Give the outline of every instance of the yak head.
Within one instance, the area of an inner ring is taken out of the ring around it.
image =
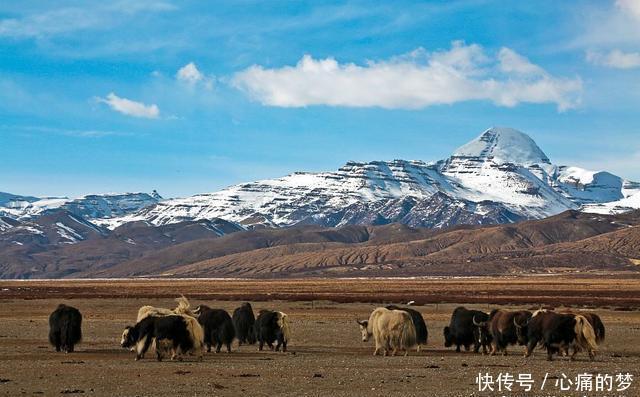
[[[368,330],[368,320],[356,320],[360,327],[363,342],[367,342],[369,338],[371,335]]]
[[[137,341],[137,333],[135,328],[131,326],[127,326],[124,330],[122,334],[121,341],[120,343],[122,348],[129,348],[135,345]]]
[[[528,324],[530,319],[523,316],[514,316],[513,321],[515,327],[516,333],[517,338],[520,345],[525,345],[528,341]]]
[[[446,326],[443,331],[444,335],[444,339],[445,341],[444,346],[447,347],[451,347],[454,343],[454,339],[452,334],[451,333],[450,327]]]
[[[490,339],[489,329],[488,325],[488,321],[478,321],[474,315],[472,320],[475,327],[474,331],[474,335],[479,345],[485,345]]]

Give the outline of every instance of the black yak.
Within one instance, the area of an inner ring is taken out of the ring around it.
[[[394,305],[390,305],[385,307],[390,310],[401,310],[407,312],[411,317],[415,328],[416,338],[417,351],[421,350],[420,349],[420,345],[426,345],[428,338],[428,331],[426,323],[420,312],[416,310],[410,308],[406,308],[400,307]]]
[[[207,352],[211,352],[211,345],[216,344],[216,353],[219,353],[223,344],[227,347],[227,352],[231,353],[231,345],[235,336],[235,331],[231,317],[224,309],[213,309],[205,305],[200,305],[193,312],[198,315],[197,319],[204,329],[204,343],[207,348]]]
[[[492,347],[491,356],[501,351],[503,355],[507,355],[507,346],[514,344],[527,345],[527,337],[526,333],[518,332],[516,324],[524,324],[531,318],[532,313],[526,310],[518,311],[510,311],[495,309],[489,314],[489,320],[478,324],[480,330],[487,329],[492,338]]]
[[[479,352],[480,347],[484,348],[482,353],[486,353],[487,349],[491,341],[491,336],[486,331],[486,327],[484,330],[478,327],[478,325],[488,320],[489,315],[479,310],[469,310],[462,306],[455,309],[452,314],[449,325],[444,330],[445,347],[456,346],[456,352],[460,352],[460,347],[464,346],[465,350],[469,350],[470,346],[473,345],[475,354]]]
[[[290,337],[290,331],[288,317],[285,313],[276,311],[265,310],[261,310],[254,324],[254,330],[256,338],[259,344],[259,350],[262,350],[265,343],[273,350],[273,342],[277,341],[275,349],[277,352],[282,346],[282,351],[286,352],[287,347]]]
[[[55,347],[57,352],[62,351],[69,353],[74,352],[74,346],[80,342],[82,338],[82,333],[81,329],[82,321],[82,316],[78,309],[61,303],[49,317],[49,341]]]
[[[583,349],[587,350],[590,358],[593,359],[596,351],[596,333],[587,318],[581,315],[571,314],[560,314],[550,311],[541,310],[534,313],[532,317],[524,322],[514,321],[518,335],[526,334],[527,346],[525,357],[529,357],[537,345],[540,343],[547,349],[547,359],[551,362],[553,353],[558,353],[561,351],[568,351],[569,347],[573,347],[573,353],[570,357],[572,361],[577,353]]]
[[[180,353],[192,353],[202,360],[203,340],[203,332],[202,328],[196,319],[188,315],[170,315],[160,317],[152,316],[148,316],[139,322],[134,326],[127,326],[123,332],[121,342],[121,346],[125,348],[135,347],[136,355],[136,361],[142,358],[153,342],[155,341],[155,349],[158,361],[162,361],[164,348],[167,344],[172,353],[171,359],[180,359]]]
[[[246,343],[249,344],[254,344],[256,341],[254,330],[255,318],[251,304],[246,302],[234,310],[232,319],[239,345]]]

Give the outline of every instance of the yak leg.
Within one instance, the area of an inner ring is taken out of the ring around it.
[[[492,356],[496,354],[498,349],[497,344],[498,343],[492,343],[491,348],[490,355]]]
[[[461,350],[460,349],[460,345],[458,345],[460,344],[456,345],[456,351],[458,354]]]
[[[146,336],[145,336],[143,340],[138,341],[136,345],[136,356],[135,361],[139,360],[144,357],[144,355],[150,346],[154,338],[153,338],[148,335]]]
[[[553,361],[553,350],[551,350],[551,346],[550,346],[548,347],[547,348],[547,361]]]
[[[534,339],[534,340],[529,341],[529,342],[526,347],[524,356],[527,357],[529,357],[534,350],[537,344],[537,340]]]
[[[230,342],[226,344],[227,352],[227,353],[231,353],[231,342]]]
[[[378,354],[382,347],[382,344],[380,339],[378,335],[374,335],[375,347],[374,353],[373,354],[374,356],[378,355]],[[384,351],[382,355],[386,355]]]

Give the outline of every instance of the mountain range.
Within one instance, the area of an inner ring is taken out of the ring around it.
[[[249,276],[326,274],[327,269],[337,272],[410,274],[481,273],[494,271],[528,271],[531,258],[540,259],[539,245],[553,253],[552,267],[562,267],[558,257],[583,261],[588,269],[599,267],[592,259],[599,258],[603,267],[628,268],[639,257],[633,247],[625,254],[586,254],[591,244],[579,247],[565,245],[615,232],[614,241],[634,241],[636,208],[640,208],[640,184],[604,171],[593,172],[577,167],[555,165],[528,135],[513,129],[493,127],[453,152],[448,158],[433,162],[398,160],[347,163],[334,172],[297,172],[284,177],[236,185],[213,193],[166,200],[156,193],[95,194],[72,199],[64,197],[43,198],[0,193],[0,277],[110,277],[156,275],[200,276]],[[542,244],[521,242],[519,227],[553,219],[556,226],[559,215],[570,237],[555,236]],[[453,252],[445,242],[452,238],[475,243],[459,246]],[[489,248],[503,240],[511,254],[500,256],[506,248]],[[569,229],[583,230],[585,222],[592,232],[580,234]],[[482,269],[459,264],[484,262]],[[494,244],[480,238],[484,235],[493,236]],[[478,253],[469,247],[476,244],[480,247]],[[370,236],[386,236],[383,241]]]
[[[442,228],[460,224],[486,224],[509,223],[527,219],[540,219],[568,210],[584,209],[591,212],[616,213],[640,207],[640,184],[604,171],[595,172],[576,167],[554,165],[529,136],[511,128],[490,128],[475,139],[459,148],[447,159],[434,162],[396,160],[392,161],[348,162],[336,171],[316,173],[299,172],[280,178],[240,184],[212,193],[162,201],[134,213],[110,219],[107,225],[111,227],[134,220],[143,220],[159,225],[187,220],[220,218],[251,227],[261,226],[276,227],[311,224],[330,227],[349,225],[379,225],[397,222],[416,227]]]

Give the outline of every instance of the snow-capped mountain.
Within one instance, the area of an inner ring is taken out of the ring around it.
[[[109,232],[65,210],[59,209],[50,211],[30,220],[22,220],[0,217],[0,248],[8,246],[30,246],[31,252],[35,252],[44,247],[57,246],[68,244],[75,244],[81,241],[106,235]]]
[[[591,208],[595,205],[623,200],[640,191],[640,185],[606,172],[594,172],[575,167],[555,166],[532,139],[523,133],[509,128],[490,128],[475,139],[459,148],[447,159],[434,162],[396,160],[392,161],[348,162],[337,171],[316,173],[297,172],[285,177],[235,185],[217,192],[163,201],[132,214],[109,220],[109,228],[131,221],[143,220],[160,225],[188,220],[220,218],[246,225],[288,226],[298,224],[318,224],[326,226],[339,226],[349,224],[379,224],[401,222],[416,226],[440,227],[463,223],[469,224],[502,223],[550,216],[568,209]]]
[[[41,198],[25,196],[19,196],[6,193],[0,193],[0,216],[16,219],[30,219],[54,210],[63,209],[77,216],[97,223],[106,222],[111,218],[121,217],[138,211],[145,207],[158,203],[163,198],[154,190],[153,193],[97,194],[84,196],[72,199],[65,197]]]

